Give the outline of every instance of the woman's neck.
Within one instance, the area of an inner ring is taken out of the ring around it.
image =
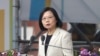
[[[56,28],[51,28],[53,29],[48,29],[48,33],[47,31],[48,35],[53,35],[54,31],[55,33]]]

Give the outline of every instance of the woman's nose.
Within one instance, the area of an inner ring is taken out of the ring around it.
[[[46,21],[49,21],[48,17],[47,19],[46,17]]]

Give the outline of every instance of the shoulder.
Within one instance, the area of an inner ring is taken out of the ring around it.
[[[61,33],[58,35],[61,35],[62,40],[71,40],[72,38],[72,34],[66,30],[62,29],[61,28],[59,32]]]
[[[68,31],[61,28],[59,28],[59,32],[63,34],[72,34],[68,32]]]

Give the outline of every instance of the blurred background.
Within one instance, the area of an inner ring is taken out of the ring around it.
[[[99,46],[100,44],[100,10],[100,0],[0,0],[0,51],[3,51],[11,49],[17,49],[19,51],[23,52],[23,47],[24,47],[28,44],[32,43],[33,48],[37,56],[38,48],[38,40],[39,34],[40,36],[42,32],[40,30],[38,24],[39,16],[44,7],[53,7],[58,13],[60,17],[60,18],[63,22],[63,28],[67,31],[69,31],[72,35],[73,44],[75,49],[85,46],[86,47],[95,46]],[[36,39],[31,41],[31,37],[35,37]]]

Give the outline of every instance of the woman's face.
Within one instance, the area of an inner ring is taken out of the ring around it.
[[[43,14],[42,21],[43,26],[47,29],[52,29],[56,27],[56,22],[57,22],[55,18],[55,17],[51,11],[47,11]]]

